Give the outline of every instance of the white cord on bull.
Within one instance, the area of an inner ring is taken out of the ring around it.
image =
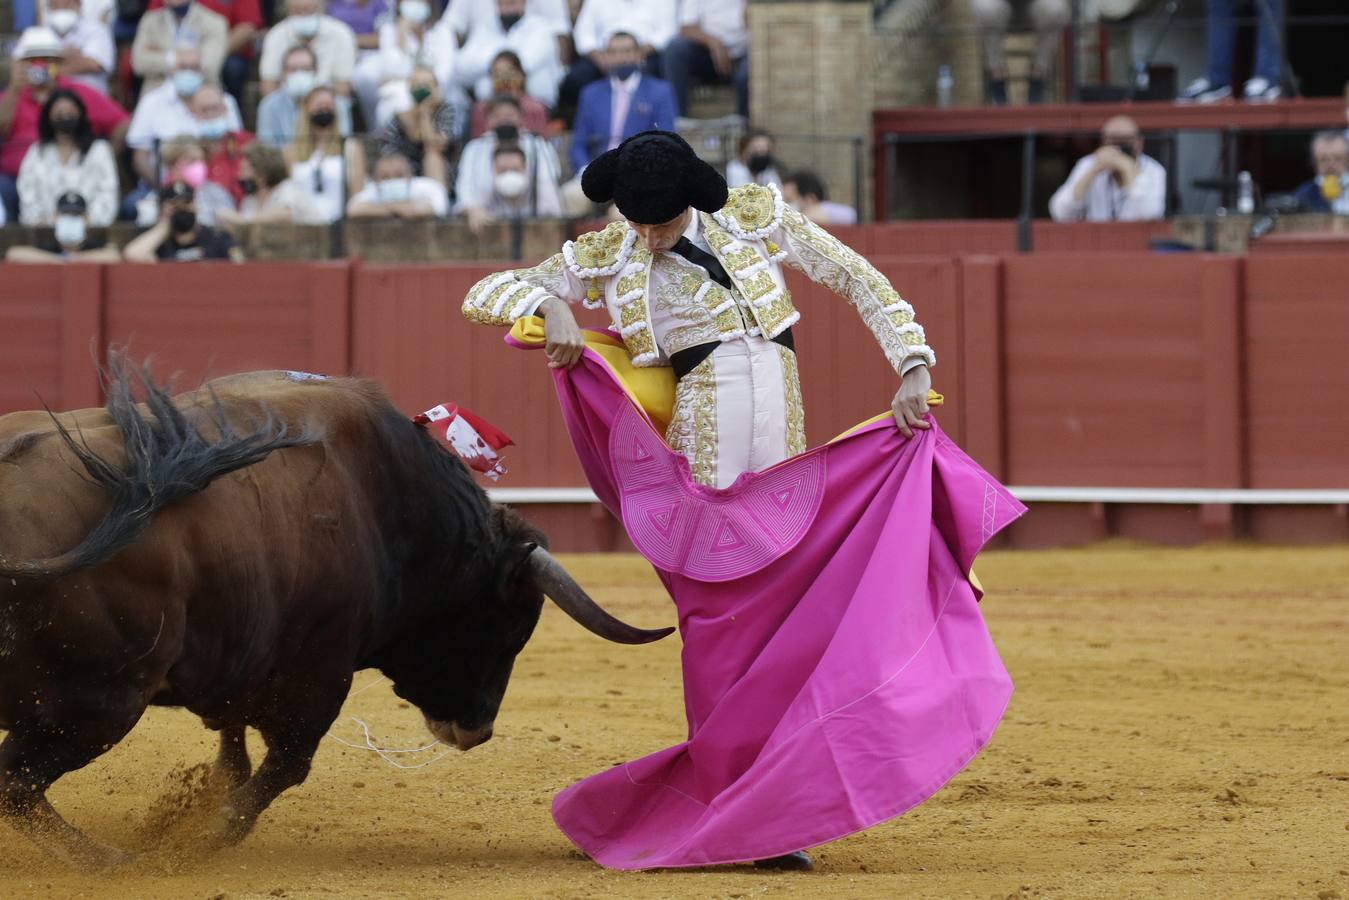
[[[329,731],[326,736],[340,744],[349,748],[374,752],[382,760],[392,767],[402,770],[412,770],[428,767],[448,755],[452,748],[447,748],[429,760],[416,764],[403,763],[391,757],[398,755],[404,755],[422,753],[438,747],[446,747],[441,741],[434,741],[422,747],[410,749],[390,749],[377,746],[374,741],[368,724],[359,718],[352,715],[351,719],[363,730],[364,744],[349,741]],[[350,694],[348,700],[388,681],[386,677],[380,676],[358,690]]]

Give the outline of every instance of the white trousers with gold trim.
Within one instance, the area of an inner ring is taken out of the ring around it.
[[[726,341],[677,384],[673,416],[665,438],[672,448],[687,457],[695,482],[720,489],[730,486],[743,472],[761,470],[805,450],[804,416],[795,354],[791,350],[756,335]]]

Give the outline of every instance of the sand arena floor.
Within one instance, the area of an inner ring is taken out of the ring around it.
[[[588,637],[551,606],[520,661],[491,743],[416,770],[396,771],[368,752],[326,742],[308,782],[280,798],[245,844],[210,858],[160,848],[159,824],[188,768],[213,758],[214,741],[195,719],[179,711],[152,710],[129,738],[92,766],[63,780],[50,794],[59,809],[97,838],[148,852],[130,869],[96,878],[57,870],[22,839],[0,825],[0,897],[232,898],[251,897],[552,897],[1121,897],[1144,896],[1349,898],[1349,548],[1285,549],[1219,547],[1180,551],[1110,545],[1086,551],[990,553],[981,560],[985,615],[1018,688],[1007,717],[987,750],[926,805],[882,827],[818,849],[815,874],[762,874],[750,869],[622,874],[602,871],[576,853],[551,824],[547,806],[555,791],[590,772],[673,743],[683,736],[677,642],[627,649]],[[658,582],[636,557],[570,557],[571,570],[611,609],[642,625],[672,621]],[[363,718],[385,747],[416,748],[427,741],[417,712],[402,706],[373,673],[360,673],[344,714]],[[344,717],[337,733],[358,741],[361,729]]]

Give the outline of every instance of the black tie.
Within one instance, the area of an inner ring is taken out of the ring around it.
[[[671,250],[694,264],[706,270],[713,280],[728,290],[733,289],[732,282],[724,268],[714,255],[703,250],[693,244],[685,237],[680,237]]]

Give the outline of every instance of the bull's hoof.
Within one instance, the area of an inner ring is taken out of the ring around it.
[[[222,848],[237,845],[250,833],[256,821],[240,813],[231,804],[226,804],[219,808],[218,817],[212,830],[208,837],[209,844],[216,848]]]
[[[790,854],[759,860],[754,863],[756,868],[783,871],[810,871],[814,868],[812,858],[805,851],[797,851]]]

